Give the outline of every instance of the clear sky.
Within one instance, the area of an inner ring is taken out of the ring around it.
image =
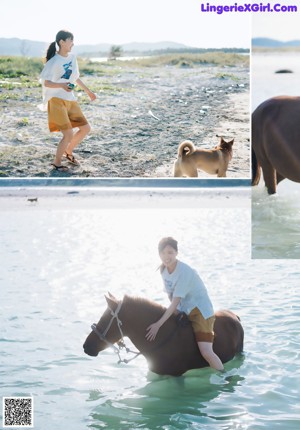
[[[287,0],[281,1],[273,0],[269,0],[271,4],[278,3],[284,5],[298,5],[298,12],[294,13],[286,13],[282,12],[274,13],[255,13],[252,17],[252,37],[265,37],[283,41],[300,40],[300,31],[299,27],[300,21],[300,5],[299,0]]]
[[[61,29],[67,29],[73,33],[76,45],[101,43],[118,44],[133,42],[145,42],[172,41],[196,47],[213,48],[231,47],[250,48],[250,13],[227,13],[222,15],[201,12],[201,3],[207,4],[207,0],[86,0],[76,1],[52,0],[48,1],[40,0],[0,0],[0,37],[14,37],[50,43],[54,40],[57,32]],[[224,4],[225,0],[209,0],[210,4]],[[233,0],[228,0],[227,3],[234,3]]]

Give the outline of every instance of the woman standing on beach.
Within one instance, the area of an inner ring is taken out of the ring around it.
[[[48,124],[51,132],[55,132],[60,131],[63,136],[58,145],[55,158],[52,165],[56,170],[67,171],[68,167],[61,164],[63,155],[71,163],[75,165],[79,165],[73,154],[73,150],[84,138],[90,132],[90,127],[77,102],[73,90],[75,83],[81,87],[87,94],[92,102],[97,97],[79,78],[79,71],[76,56],[70,53],[73,46],[73,34],[67,31],[61,30],[56,34],[56,40],[49,45],[46,55],[46,62],[40,77],[43,89],[43,110],[48,109]],[[72,129],[77,127],[78,131],[74,133]],[[56,45],[60,48],[56,52]]]
[[[215,320],[213,307],[204,284],[196,271],[186,264],[177,260],[178,248],[178,244],[176,240],[171,237],[167,237],[160,240],[158,247],[159,253],[162,262],[160,269],[166,292],[171,302],[171,304],[160,319],[148,327],[146,337],[150,341],[154,340],[160,328],[177,309],[187,314],[192,325],[197,343],[201,354],[211,367],[217,370],[224,370],[222,362],[213,350],[213,344],[214,334],[213,329]]]

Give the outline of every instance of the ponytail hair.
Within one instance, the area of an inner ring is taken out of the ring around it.
[[[46,62],[48,61],[55,55],[56,51],[56,41],[55,41],[51,43],[48,48],[46,54]]]
[[[56,53],[56,43],[59,47],[59,43],[61,40],[65,41],[70,38],[71,39],[73,40],[74,38],[73,34],[71,32],[63,30],[62,30],[57,33],[55,41],[50,44],[47,50],[46,55],[46,62],[50,60]]]

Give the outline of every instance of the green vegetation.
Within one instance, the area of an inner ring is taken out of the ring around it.
[[[120,74],[121,69],[158,67],[170,66],[179,67],[196,67],[209,65],[222,66],[235,66],[239,65],[247,67],[249,66],[249,56],[235,53],[219,52],[206,52],[208,53],[193,54],[189,53],[183,54],[170,54],[155,56],[151,56],[129,60],[116,60],[104,62],[97,62],[82,58],[78,58],[79,67],[82,75],[111,76]]]
[[[17,121],[17,126],[20,127],[24,127],[29,125],[29,121],[27,117],[25,117]]]
[[[191,53],[173,53],[146,57],[133,60],[123,60],[117,59],[104,62],[94,62],[88,59],[78,58],[79,68],[82,76],[97,78],[101,79],[93,79],[90,85],[91,90],[98,92],[104,92],[110,94],[116,94],[125,91],[131,91],[123,86],[113,85],[108,79],[120,75],[126,71],[126,73],[136,73],[138,68],[140,74],[147,74],[146,70],[152,67],[169,67],[192,68],[203,67],[209,65],[222,67],[241,66],[248,67],[249,63],[249,56],[232,52],[214,51],[215,52]],[[40,88],[39,76],[43,68],[43,59],[36,58],[16,57],[0,56],[0,101],[5,101],[18,99],[24,101],[31,97],[37,97],[35,89]],[[217,76],[222,79],[229,78],[234,79],[230,74],[224,73]],[[82,91],[78,86],[75,91]],[[140,69],[144,69],[143,73]]]
[[[18,78],[23,76],[27,76],[36,79],[42,71],[43,65],[42,59],[33,58],[17,57],[0,57],[0,79],[7,78]]]
[[[81,76],[82,75],[92,75],[103,76],[108,74],[106,68],[104,67],[104,63],[94,62],[91,61],[87,59],[78,58],[78,64]],[[119,70],[114,73],[119,73]]]
[[[238,81],[239,79],[236,75],[225,73],[218,73],[217,75],[216,73],[216,78],[221,79],[230,79],[234,81]]]
[[[115,60],[120,57],[122,56],[122,47],[117,45],[114,45],[110,47],[109,57],[107,57],[111,60]]]
[[[43,61],[35,58],[13,57],[0,57],[0,91],[5,90],[9,91],[0,92],[0,101],[19,99],[20,96],[14,90],[36,88],[40,86],[38,79],[38,77],[43,67]]]
[[[175,66],[180,67],[196,67],[200,65],[206,65],[231,66],[249,64],[249,56],[235,53],[217,52],[208,52],[196,54],[189,53],[175,54],[170,54],[155,56],[151,56],[133,60],[124,61],[116,60],[99,63],[93,62],[87,59],[79,58],[78,61],[80,70],[82,75],[95,75],[99,76],[116,74],[120,73],[120,68],[141,67]],[[36,58],[14,57],[0,57],[0,80],[5,79],[20,78],[23,87],[26,83],[29,87],[34,79],[36,81],[43,68],[43,60]]]
[[[299,53],[300,49],[300,46],[288,47],[284,46],[276,47],[265,47],[253,46],[252,48],[252,52],[255,53],[291,53],[296,52],[294,53]]]
[[[248,65],[249,63],[249,56],[242,55],[234,53],[216,52],[207,52],[209,53],[195,54],[172,54],[154,57],[140,58],[142,59],[121,62],[126,64],[130,63],[130,65],[143,67],[160,66],[194,67],[205,65],[227,66]]]
[[[13,100],[17,100],[19,99],[19,95],[15,93],[3,93],[5,94],[0,93],[0,101]]]

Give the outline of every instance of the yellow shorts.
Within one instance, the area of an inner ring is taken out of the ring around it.
[[[194,308],[190,313],[188,317],[191,322],[197,342],[208,342],[212,343],[214,339],[214,334],[213,327],[214,329],[215,316],[210,317],[207,319],[204,318],[202,314],[198,308]]]
[[[88,124],[88,123],[80,108],[80,107],[76,101],[70,101],[64,100],[56,97],[52,97],[48,102],[48,119],[49,131],[53,132],[70,129]]]

